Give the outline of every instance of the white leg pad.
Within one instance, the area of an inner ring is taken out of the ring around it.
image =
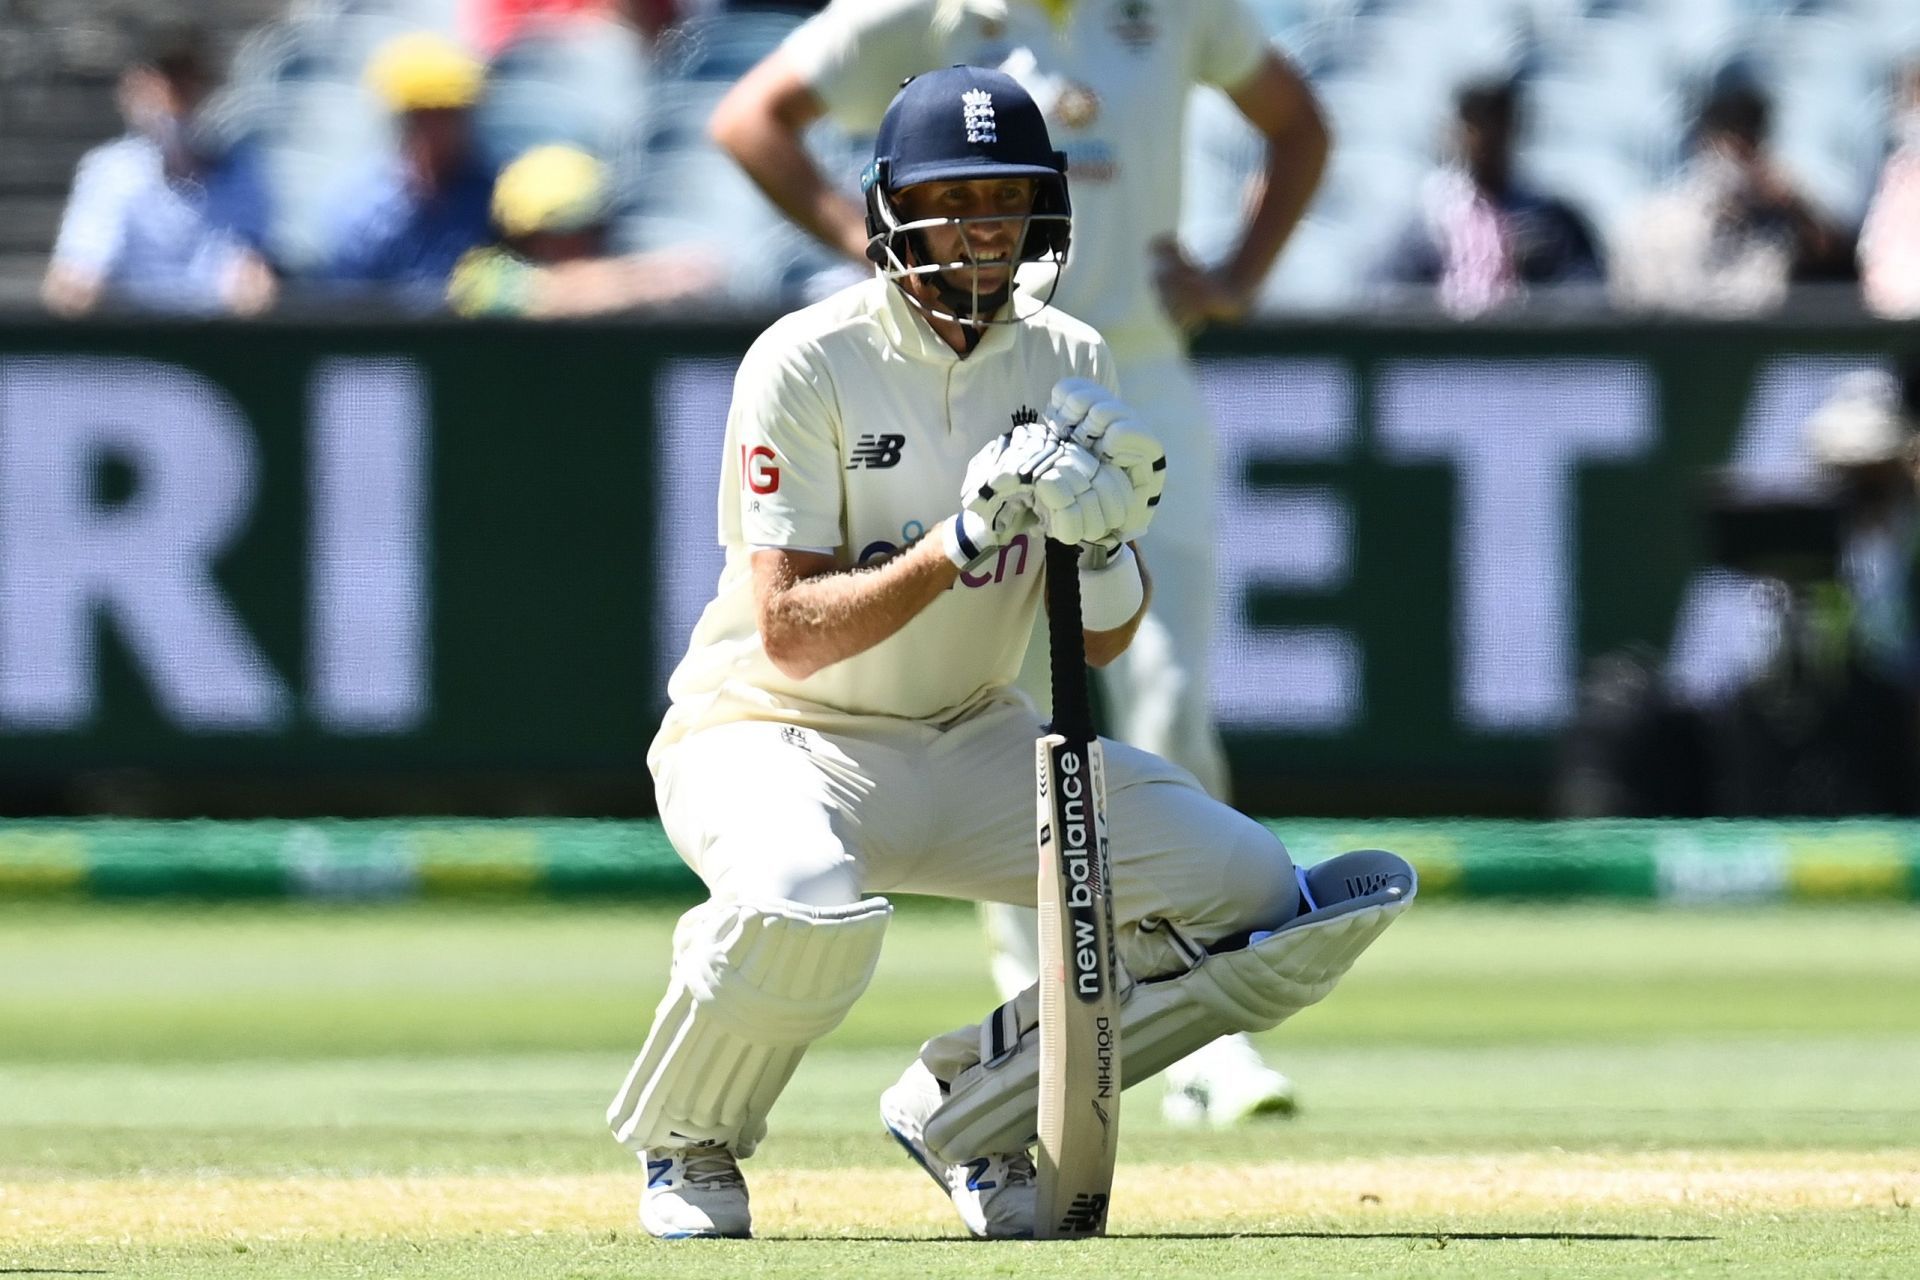
[[[1147,1079],[1225,1033],[1267,1030],[1327,995],[1358,957],[1413,900],[1410,882],[1313,911],[1241,949],[1203,956],[1193,968],[1173,977],[1134,984],[1121,1010],[1121,1037],[1125,1088]],[[1030,1145],[1037,1129],[1038,1037],[1031,991],[1000,1009],[984,1026],[982,1062],[959,1073],[946,1100],[925,1124],[924,1138],[934,1153],[951,1164]],[[1020,1028],[1017,1040],[996,1055],[986,1050],[1010,1043],[1010,1021]]]
[[[645,1044],[607,1114],[616,1138],[633,1149],[720,1142],[742,1158],[750,1154],[765,1135],[767,1115],[810,1044],[838,1026],[871,979],[892,907],[877,896],[847,906],[818,908],[782,900],[706,903],[684,914],[675,931],[672,976]]]

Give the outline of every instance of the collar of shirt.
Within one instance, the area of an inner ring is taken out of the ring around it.
[[[980,340],[964,358],[934,331],[927,318],[897,282],[885,280],[879,320],[890,343],[909,358],[930,363],[952,364],[964,359],[989,358],[1011,347],[1014,340],[1013,329],[1020,321],[987,324]]]

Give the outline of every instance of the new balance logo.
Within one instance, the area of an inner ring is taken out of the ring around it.
[[[669,1175],[674,1162],[671,1158],[647,1161],[648,1187],[657,1187],[670,1182]]]
[[[905,436],[898,434],[883,434],[865,434],[859,437],[851,453],[851,457],[846,469],[889,469],[901,462]]]
[[[1361,876],[1348,876],[1343,881],[1351,897],[1358,897],[1378,892],[1388,887],[1390,880],[1390,873],[1374,872]]]
[[[1040,413],[1029,406],[1024,406],[1013,412],[1011,416],[1012,425],[1016,427],[1023,425],[1034,424],[1040,422]]]
[[[1105,1223],[1109,1196],[1104,1193],[1084,1193],[1077,1195],[1059,1222],[1060,1232],[1081,1234],[1099,1232]]]

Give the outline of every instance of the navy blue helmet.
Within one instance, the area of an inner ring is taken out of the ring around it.
[[[892,197],[904,188],[927,182],[1013,177],[1034,179],[1035,199],[1018,260],[1064,263],[1069,245],[1070,215],[1065,155],[1053,148],[1042,111],[1019,83],[1001,71],[971,66],[952,66],[906,80],[887,110],[877,132],[874,158],[863,175],[870,258],[884,268],[897,268],[912,258],[896,240],[914,229],[899,218]]]

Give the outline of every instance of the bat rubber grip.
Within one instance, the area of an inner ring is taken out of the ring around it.
[[[1075,742],[1092,741],[1093,733],[1084,643],[1077,548],[1050,539],[1046,541],[1046,584],[1049,625],[1053,716],[1051,730]]]

